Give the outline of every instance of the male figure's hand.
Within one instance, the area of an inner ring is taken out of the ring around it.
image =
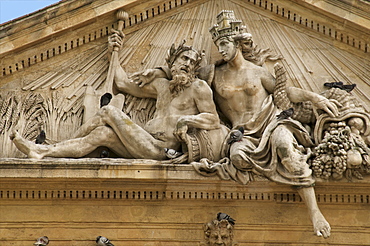
[[[159,76],[159,72],[158,69],[146,69],[146,70],[139,72],[133,73],[131,76],[132,81],[140,87],[142,87],[146,85],[146,84],[150,84],[153,80]]]
[[[184,142],[186,138],[186,134],[188,129],[188,125],[187,125],[185,117],[181,117],[178,121],[174,130],[174,133],[173,133],[176,139],[180,142]]]
[[[327,99],[327,98],[320,95],[316,95],[318,96],[313,100],[312,101],[313,105],[318,109],[324,110],[325,112],[329,114],[330,117],[335,117],[339,116],[339,112],[338,107],[339,107],[343,106],[337,100],[333,99]]]
[[[119,50],[120,49],[121,49],[125,35],[122,31],[118,30],[111,29],[112,34],[109,36],[108,37],[108,50],[110,54],[115,48]]]

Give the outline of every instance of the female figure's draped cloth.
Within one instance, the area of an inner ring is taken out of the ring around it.
[[[297,186],[311,186],[315,182],[312,176],[312,172],[306,161],[309,156],[309,147],[314,146],[307,131],[299,121],[289,119],[278,120],[276,116],[280,111],[274,104],[272,94],[265,99],[260,112],[255,114],[249,121],[244,124],[244,136],[241,142],[234,143],[229,149],[230,153],[237,153],[243,160],[243,166],[235,166],[228,158],[224,158],[216,163],[203,158],[198,162],[192,162],[193,167],[201,174],[207,176],[212,176],[217,174],[221,179],[227,180],[231,179],[243,184],[247,184],[251,178],[251,172],[260,174],[275,182]],[[276,141],[278,137],[288,137],[292,139],[293,150],[289,153],[289,161],[282,161],[278,156],[276,145]],[[285,127],[292,135],[280,136],[273,132],[279,127]]]

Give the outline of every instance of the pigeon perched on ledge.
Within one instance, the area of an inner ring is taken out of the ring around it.
[[[108,150],[102,150],[100,154],[100,157],[103,158],[108,158],[110,154]]]
[[[244,133],[244,127],[239,127],[239,129],[237,130],[233,130],[231,131],[229,139],[227,141],[228,144],[232,144],[232,143],[241,141],[243,137]]]
[[[45,142],[46,138],[46,134],[44,130],[41,130],[40,133],[36,138],[35,143],[37,144],[41,144]]]
[[[356,84],[354,84],[344,85],[343,82],[339,81],[340,82],[330,82],[324,83],[324,86],[330,88],[338,88],[344,90],[348,92],[351,92],[356,86]]]
[[[229,214],[219,212],[217,215],[217,220],[219,221],[223,220],[227,220],[230,224],[235,225],[235,220],[228,215]]]
[[[290,108],[286,110],[283,110],[280,114],[276,115],[278,120],[286,119],[292,116],[294,112],[294,109],[292,108]]]
[[[109,104],[112,98],[112,94],[108,93],[105,93],[102,97],[101,95],[100,102],[100,108]]]
[[[351,84],[349,85],[344,85],[342,86],[342,90],[344,90],[349,93],[350,92],[356,87],[356,84]]]
[[[164,149],[165,153],[168,158],[170,159],[174,159],[182,155],[184,154],[181,152],[179,152],[173,149],[165,148]]]
[[[324,86],[330,88],[337,88],[341,89],[343,85],[343,82],[339,81],[340,82],[330,82],[324,83]]]
[[[97,246],[114,246],[110,241],[108,238],[102,236],[98,236],[96,239],[96,242]]]
[[[47,236],[43,236],[43,237],[38,238],[36,242],[35,244],[34,242],[34,245],[39,246],[44,246],[48,245],[49,241],[48,237]]]

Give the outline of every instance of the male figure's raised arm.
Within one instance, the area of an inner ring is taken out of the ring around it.
[[[307,101],[311,101],[316,108],[321,109],[325,111],[332,117],[338,116],[339,112],[337,107],[342,105],[337,101],[333,99],[328,99],[314,92],[305,90],[299,88],[293,87],[287,87],[286,90],[288,98],[291,102],[296,103]],[[265,88],[269,93],[273,93],[275,86],[275,78],[266,70],[262,72],[261,79],[262,83]]]
[[[333,99],[329,99],[314,92],[305,90],[299,88],[293,87],[287,87],[286,90],[288,96],[291,102],[296,103],[298,102],[311,101],[314,106],[319,109],[321,109],[328,113],[331,117],[335,117],[339,115],[339,112],[338,107],[342,106],[337,100]]]
[[[114,85],[119,92],[124,92],[130,94],[134,96],[144,98],[142,97],[149,98],[157,98],[157,91],[154,85],[150,84],[144,87],[140,87],[130,78],[122,67],[122,66],[118,65],[115,69],[114,74]],[[118,31],[113,31],[113,34],[109,36],[108,41],[108,52],[112,51],[116,47],[121,49],[123,42],[123,33]],[[120,64],[117,56],[113,56],[112,59],[117,59],[114,64]]]

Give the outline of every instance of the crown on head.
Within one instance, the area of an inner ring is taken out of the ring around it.
[[[189,46],[185,45],[186,40],[183,40],[181,44],[177,47],[177,49],[175,48],[175,44],[172,44],[171,48],[169,49],[167,53],[167,57],[165,59],[170,69],[174,62],[181,53],[187,51],[191,50],[197,54],[197,60],[195,66],[196,67],[198,67],[204,55],[204,51],[203,51],[200,53],[191,46]]]
[[[217,16],[217,24],[216,24],[208,30],[211,34],[214,42],[223,37],[236,35],[239,34],[246,32],[246,28],[243,24],[242,26],[242,21],[240,20],[235,19],[234,11],[230,10],[222,10]]]

